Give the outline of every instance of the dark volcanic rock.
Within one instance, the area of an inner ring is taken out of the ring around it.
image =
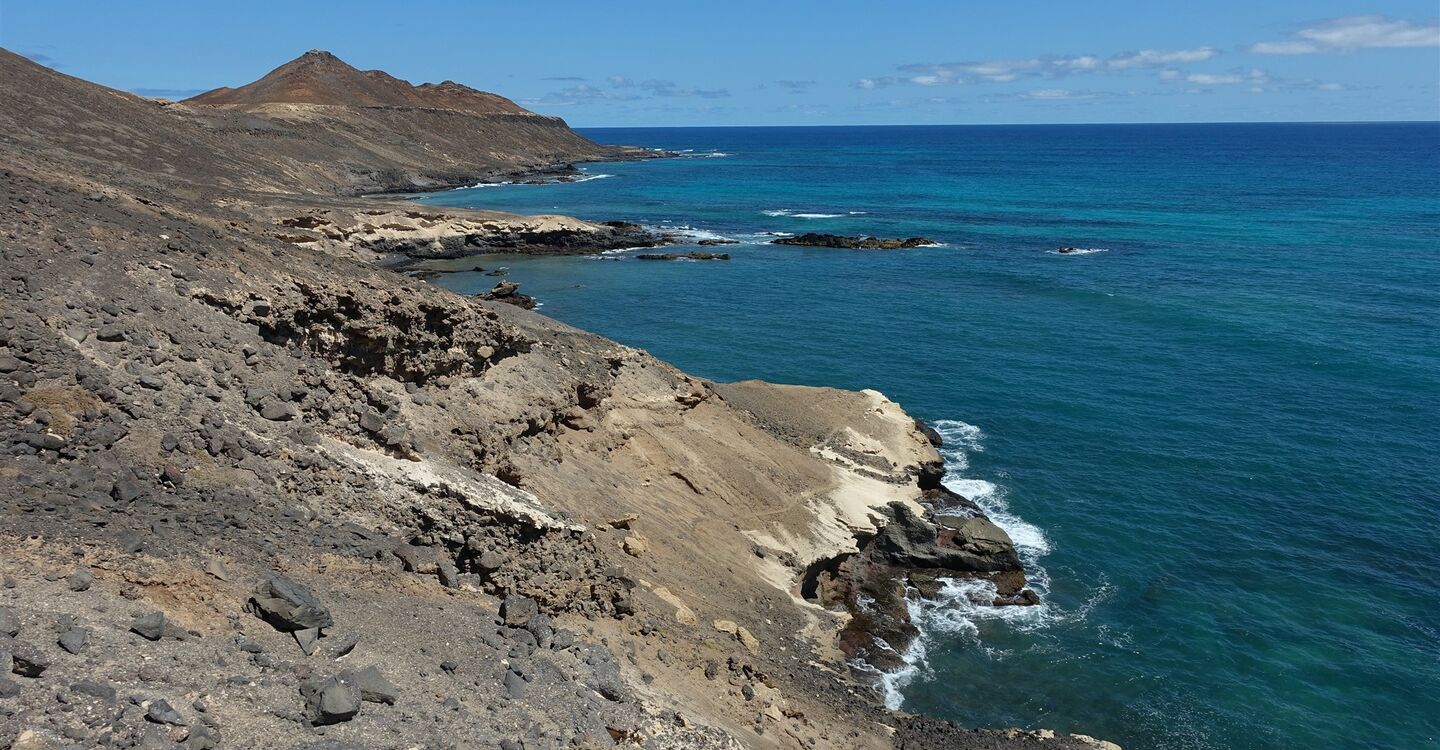
[[[536,600],[526,597],[512,594],[505,597],[501,606],[501,615],[505,625],[512,627],[522,627],[538,614],[538,606]]]
[[[640,254],[634,256],[639,260],[659,260],[664,261],[683,260],[730,260],[731,256],[727,253],[693,252],[682,253]]]
[[[115,688],[108,684],[101,682],[83,681],[71,684],[71,691],[78,694],[86,695],[106,701],[112,702],[116,700],[117,694]]]
[[[1008,535],[988,520],[980,518],[955,519],[949,526],[938,526],[918,516],[902,503],[891,503],[892,519],[872,541],[872,548],[877,557],[898,566],[909,568],[941,568],[954,571],[975,572],[995,572],[1021,569],[1020,562]]]
[[[71,627],[60,634],[58,638],[58,644],[66,651],[71,654],[79,654],[85,647],[88,643],[89,637],[89,632],[86,628],[78,627]]]
[[[147,710],[145,719],[154,723],[181,726],[186,725],[183,718],[166,700],[158,699],[151,703]]]
[[[8,652],[12,662],[11,671],[15,674],[26,677],[38,678],[49,668],[51,663],[49,657],[41,650],[28,642],[11,639],[2,639],[0,643],[0,652]]]
[[[353,673],[342,673],[341,679],[351,683],[359,690],[361,697],[364,701],[394,705],[399,697],[399,690],[387,679],[383,675],[377,667],[372,665]]]
[[[334,624],[329,610],[321,605],[309,589],[283,576],[275,575],[261,582],[256,588],[250,600],[259,615],[278,629],[291,631],[330,627]]]
[[[135,618],[131,625],[130,630],[151,641],[158,641],[165,633],[166,619],[161,612],[153,612]]]
[[[482,293],[475,296],[481,299],[502,302],[514,305],[523,309],[534,309],[537,305],[537,301],[532,297],[518,293],[519,284],[508,281],[498,282],[490,292]]]
[[[910,620],[908,604],[909,586],[924,597],[938,596],[944,577],[980,578],[995,583],[994,605],[1033,604],[1039,599],[1024,587],[1024,572],[1011,541],[1004,531],[982,516],[958,512],[931,519],[920,516],[903,503],[893,503],[886,510],[888,520],[874,536],[860,540],[860,552],[813,568],[801,592],[823,605],[844,607],[852,616],[840,633],[839,645],[844,653],[887,673],[906,666],[901,656],[919,632]]]
[[[771,244],[846,249],[906,249],[935,244],[932,240],[916,237],[901,239],[888,239],[865,236],[846,236],[817,233],[806,233],[790,237],[782,237],[771,240]]]
[[[347,684],[334,676],[323,680],[311,680],[302,684],[300,690],[306,702],[307,718],[315,725],[332,724],[350,720],[358,714],[361,708],[361,694],[359,689],[353,685]]]

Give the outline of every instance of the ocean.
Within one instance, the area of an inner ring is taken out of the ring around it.
[[[729,262],[644,262],[620,252],[598,257],[484,257],[479,265],[505,268],[547,315],[643,349],[699,376],[878,389],[945,433],[950,488],[978,500],[1015,539],[1045,603],[1032,609],[969,606],[961,591],[914,611],[924,633],[912,670],[891,680],[890,704],[976,726],[1044,727],[1107,738],[1130,748],[1435,748],[1440,739],[1440,123],[612,129],[583,131],[595,140],[683,151],[688,158],[585,166],[592,179],[572,184],[466,188],[427,197],[429,203],[632,221],[737,241]],[[933,239],[939,246],[895,251],[811,249],[763,244],[774,233],[808,231]],[[463,272],[434,280],[468,294],[491,287],[495,278]]]

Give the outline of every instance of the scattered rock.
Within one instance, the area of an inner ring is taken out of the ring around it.
[[[279,630],[291,631],[329,627],[334,624],[329,610],[321,605],[309,589],[281,575],[274,575],[258,584],[250,600],[261,617]]]
[[[177,726],[184,726],[185,722],[182,716],[166,701],[162,699],[158,699],[151,702],[147,710],[145,717],[148,721],[159,724],[165,724]]]
[[[293,631],[292,634],[304,654],[308,656],[314,654],[320,635],[320,628],[307,628]]]
[[[88,570],[82,568],[76,570],[69,579],[68,586],[71,591],[78,592],[83,592],[88,590],[96,577]]]
[[[8,652],[12,661],[11,672],[24,677],[33,678],[38,678],[48,669],[51,663],[49,658],[40,649],[29,643],[21,640],[8,639],[0,642],[0,652]]]
[[[130,630],[151,641],[159,641],[165,633],[166,617],[159,611],[136,617],[130,626]]]
[[[326,725],[347,721],[353,718],[359,713],[361,706],[360,692],[355,686],[346,684],[334,676],[323,680],[309,680],[302,684],[300,689],[306,703],[307,717],[314,725]]]
[[[648,542],[643,537],[638,534],[631,534],[624,538],[621,543],[622,550],[626,553],[634,557],[640,557],[649,550]]]
[[[72,692],[93,697],[109,702],[115,702],[117,695],[115,688],[109,684],[91,681],[81,681],[71,685]]]
[[[523,627],[533,617],[538,613],[538,605],[535,600],[528,597],[512,594],[506,596],[501,605],[501,614],[504,624],[511,627]]]
[[[71,627],[60,634],[58,638],[58,644],[66,651],[71,654],[79,654],[85,647],[88,643],[89,635],[88,629],[81,627]]]
[[[369,702],[394,705],[399,698],[399,690],[387,679],[383,675],[377,667],[372,665],[353,673],[342,673],[342,678],[350,682],[359,690],[362,700]]]

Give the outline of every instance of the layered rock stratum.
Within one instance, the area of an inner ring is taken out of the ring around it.
[[[947,538],[932,513],[939,456],[915,422],[880,393],[704,381],[636,350],[503,303],[463,297],[375,265],[386,249],[351,241],[351,221],[418,211],[406,202],[346,197],[358,192],[459,183],[485,172],[618,155],[554,121],[458,86],[417,87],[313,53],[255,84],[166,105],[74,79],[0,50],[0,685],[0,744],[26,749],[79,747],[294,748],[486,747],[809,748],[1097,748],[1097,740],[1038,731],[968,729],[884,710],[874,690],[856,681],[840,634],[855,618],[856,586],[900,583],[938,555],[1005,558],[1004,542],[963,509]],[[535,221],[460,210],[405,225],[412,234],[449,222]]]

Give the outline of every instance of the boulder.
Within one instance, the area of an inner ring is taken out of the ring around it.
[[[86,628],[80,627],[71,627],[60,634],[58,638],[58,644],[67,652],[71,654],[79,654],[85,647],[88,643],[89,632]]]
[[[874,539],[873,546],[876,556],[897,566],[909,568],[939,568],[964,572],[989,572],[1021,569],[1020,562],[1007,535],[985,519],[968,519],[982,522],[965,527],[974,535],[973,543],[958,530],[938,527],[917,515],[904,503],[890,504],[889,510],[892,520],[884,526]]]
[[[182,716],[166,701],[162,699],[158,699],[150,703],[145,716],[146,721],[159,724],[167,724],[177,726],[184,726],[185,722]]]
[[[292,631],[329,627],[334,624],[331,614],[316,598],[309,589],[281,575],[275,575],[258,584],[250,600],[256,612],[278,630]]]
[[[936,522],[941,528],[942,539],[947,537],[944,530],[949,530],[948,541],[956,546],[980,555],[995,557],[1007,557],[1015,554],[1013,541],[1006,532],[988,519],[981,517],[960,517],[945,515],[937,515]]]
[[[341,674],[340,679],[353,685],[359,692],[362,700],[369,702],[394,705],[398,699],[399,693],[398,688],[385,678],[378,668],[372,665],[357,672],[347,672]]]
[[[306,702],[306,714],[311,723],[317,725],[326,725],[347,721],[353,718],[359,713],[361,706],[361,694],[358,688],[335,677],[331,677],[322,680],[314,679],[301,684],[300,691]]]
[[[533,617],[538,614],[538,603],[532,598],[511,594],[506,596],[502,603],[500,611],[504,624],[511,627],[523,627]]]
[[[130,630],[151,641],[158,641],[165,633],[166,619],[162,612],[153,612],[148,614],[136,617],[131,624]]]
[[[49,657],[42,651],[34,645],[24,641],[6,638],[0,640],[0,652],[5,652],[9,654],[11,661],[11,672],[24,677],[39,678],[51,664]]]

